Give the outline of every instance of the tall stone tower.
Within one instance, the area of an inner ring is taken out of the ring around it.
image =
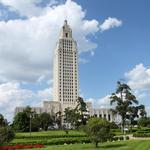
[[[76,101],[78,97],[78,66],[77,59],[78,61],[77,49],[77,45],[72,36],[72,30],[68,24],[67,25],[67,20],[65,20],[64,23],[63,27],[62,27],[60,36],[58,41],[57,44],[54,55],[54,89],[53,94],[54,92],[53,99],[53,100],[61,103],[61,111],[65,111],[63,110],[68,107],[73,108],[75,108],[76,104]]]

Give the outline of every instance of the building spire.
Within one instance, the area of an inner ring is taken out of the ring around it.
[[[68,25],[67,22],[66,18],[64,21],[64,25]]]
[[[69,25],[68,24],[66,18],[64,21],[64,24],[61,31],[61,34],[60,38],[72,38],[72,31]]]

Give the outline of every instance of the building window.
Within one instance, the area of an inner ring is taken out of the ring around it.
[[[68,37],[68,33],[66,33],[65,35],[66,39]]]
[[[111,119],[111,117],[109,113],[108,115],[108,121],[112,120]]]
[[[106,119],[106,114],[104,114],[104,118]]]

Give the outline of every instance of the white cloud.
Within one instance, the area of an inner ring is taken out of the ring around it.
[[[37,93],[39,98],[41,99],[45,99],[49,100],[52,99],[53,92],[53,88],[47,88],[43,90],[39,90]]]
[[[125,72],[125,76],[128,80],[128,83],[132,89],[141,89],[150,88],[150,68],[143,67],[145,66],[142,64],[138,64],[140,65],[137,65],[130,71],[126,73]]]
[[[0,85],[0,113],[2,113],[8,120],[12,120],[12,118],[14,114],[15,107],[20,106],[25,106],[29,105],[33,106],[37,106],[37,104],[40,104],[44,99],[48,99],[52,98],[52,88],[48,88],[34,92],[30,90],[24,89],[22,89],[20,83],[16,82],[9,82]],[[40,106],[42,105],[38,105]]]
[[[98,21],[94,20],[85,20],[85,12],[83,11],[81,6],[72,1],[69,0],[64,4],[53,7],[40,8],[46,10],[42,15],[38,16],[31,17],[26,20],[10,20],[7,22],[1,21],[0,24],[0,69],[1,67],[0,76],[0,81],[5,82],[13,80],[28,82],[33,82],[37,81],[40,77],[44,75],[46,79],[50,79],[52,74],[53,50],[54,50],[63,21],[67,18],[69,23],[73,30],[74,37],[77,41],[78,45],[79,53],[91,51],[97,47],[97,45],[87,38],[88,35],[92,35],[99,30],[98,25],[99,25]],[[8,0],[2,3],[8,4],[12,7],[16,7],[20,8],[23,4],[27,5],[30,3],[34,4],[35,0],[31,1],[19,1],[19,4],[17,0],[10,1]],[[66,14],[70,14],[67,17]]]
[[[93,102],[92,103],[94,108],[110,108],[111,107],[110,102],[110,95],[106,95],[106,96],[98,99],[90,98],[85,101]]]
[[[89,62],[90,61],[84,58],[82,58],[80,57],[78,61],[80,62],[78,63],[85,64]]]
[[[59,33],[64,20],[67,19],[70,25],[73,30],[73,35],[78,45],[79,54],[83,52],[91,52],[92,57],[94,54],[94,50],[97,46],[89,37],[90,34],[92,36],[100,30],[98,21],[94,19],[90,20],[85,19],[86,14],[82,7],[75,2],[68,0],[63,4],[52,6],[40,7],[36,4],[43,1],[41,0],[0,0],[1,3],[8,6],[13,10],[18,12],[20,14],[29,17],[25,20],[20,19],[16,20],[9,20],[8,22],[0,21],[0,69],[0,82],[8,82],[13,80],[21,82],[34,82],[41,78],[42,75],[46,79],[52,79],[52,72],[53,52],[55,48],[56,43],[58,39]],[[118,26],[117,19],[109,18],[101,25],[103,29],[105,25],[110,23],[106,22],[111,22],[109,27]],[[52,0],[49,5],[58,1]]]
[[[117,19],[118,18],[113,18],[109,17],[100,25],[100,29],[102,32],[110,29],[116,27],[118,27],[122,25],[122,21]]]
[[[43,11],[42,8],[36,6],[37,3],[42,1],[40,0],[18,0],[20,1],[16,0],[0,0],[0,4],[1,3],[5,5],[10,7],[8,8],[12,11],[15,11],[19,13],[20,15],[24,16],[33,17],[31,16],[36,16],[41,14],[41,11]]]
[[[91,52],[92,55],[94,55],[94,49],[98,46],[89,37],[89,35],[94,36],[100,29],[99,27],[100,25],[98,21],[94,19],[90,20],[84,19],[86,18],[86,14],[82,7],[75,2],[70,0],[68,0],[63,4],[52,6],[57,0],[50,1],[49,6],[44,7],[40,7],[35,5],[43,0],[0,0],[0,3],[4,5],[9,6],[9,10],[17,12],[19,15],[28,17],[24,20],[18,19],[6,21],[0,21],[0,83],[4,83],[0,85],[0,111],[9,118],[12,114],[16,106],[25,105],[36,105],[41,103],[42,99],[51,99],[52,89],[50,88],[35,92],[31,90],[22,89],[20,83],[38,82],[39,83],[47,81],[48,84],[52,84],[52,72],[53,52],[55,48],[56,43],[58,39],[59,33],[64,20],[67,19],[70,25],[73,30],[73,35],[78,44],[79,54],[85,52]],[[110,27],[118,26],[114,25]]]

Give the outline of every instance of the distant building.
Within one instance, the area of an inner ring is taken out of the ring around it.
[[[77,99],[79,95],[78,92],[79,87],[78,84],[78,54],[76,41],[73,39],[72,34],[72,30],[65,19],[64,23],[63,27],[62,27],[59,39],[56,45],[56,48],[54,54],[54,65],[53,69],[54,77],[53,101],[44,101],[43,103],[43,107],[32,107],[32,110],[39,114],[43,112],[47,112],[51,114],[55,114],[59,111],[63,113],[65,109],[65,108],[69,107],[70,108],[75,108],[77,104]],[[109,121],[112,121],[117,122],[117,116],[112,113],[110,109],[94,109],[91,102],[86,102],[90,117],[91,116],[95,116],[105,118]],[[15,113],[22,112],[25,108],[26,107],[16,107]]]

